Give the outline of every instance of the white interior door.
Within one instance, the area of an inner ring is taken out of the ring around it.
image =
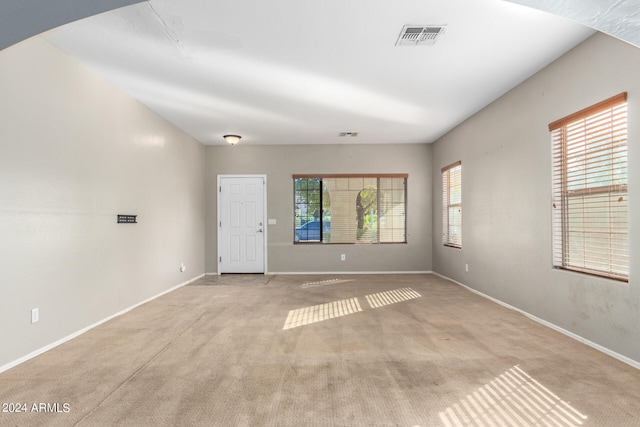
[[[219,229],[218,238],[219,260],[219,273],[265,273],[265,198],[266,176],[218,176],[218,209]]]

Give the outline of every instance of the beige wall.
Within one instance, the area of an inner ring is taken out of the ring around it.
[[[0,52],[0,301],[0,368],[22,357],[133,305],[204,273],[204,147],[41,39],[34,38]],[[118,213],[139,215],[139,224],[116,225]],[[40,310],[40,322],[30,324],[30,310],[36,307]],[[188,267],[185,273],[178,272],[181,261]]]
[[[312,145],[292,146],[243,146],[206,146],[207,201],[206,270],[210,273],[217,272],[217,225],[216,184],[218,174],[267,174],[267,216],[276,220],[278,224],[268,226],[268,272],[326,272],[431,271],[431,146],[426,144],[408,145],[344,145],[316,146]],[[362,245],[344,244],[320,245],[294,245],[293,190],[292,175],[303,173],[408,173],[407,194],[407,244]],[[339,256],[346,253],[347,261],[341,262]]]
[[[433,145],[433,167],[434,215],[433,270],[442,274],[628,358],[640,362],[640,246],[640,185],[640,98],[640,49],[601,34],[597,34],[462,124]],[[629,174],[631,237],[630,279],[629,284],[552,269],[551,244],[551,146],[548,123],[624,91],[628,92],[629,118]],[[442,246],[442,213],[440,168],[457,160],[462,160],[463,208],[463,249],[459,250]]]

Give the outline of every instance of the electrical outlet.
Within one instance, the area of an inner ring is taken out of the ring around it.
[[[181,263],[180,268],[180,272],[185,272],[186,270],[186,265],[185,267],[184,263]]]
[[[31,323],[35,323],[39,321],[39,308],[33,308],[31,311]]]
[[[340,257],[341,261],[346,261],[346,254],[341,254],[341,255]]]
[[[469,271],[469,267],[468,264],[465,264],[465,271],[468,272]]]

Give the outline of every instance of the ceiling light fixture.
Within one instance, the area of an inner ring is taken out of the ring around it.
[[[236,135],[224,135],[223,137],[228,144],[234,145],[240,141],[241,137],[242,136]]]

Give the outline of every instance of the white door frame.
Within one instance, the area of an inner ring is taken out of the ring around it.
[[[222,244],[220,233],[220,220],[221,214],[220,197],[221,179],[226,178],[262,178],[264,183],[263,194],[263,228],[264,232],[263,245],[263,256],[264,260],[263,269],[263,274],[266,274],[268,270],[267,265],[267,229],[268,231],[267,222],[267,174],[218,174],[217,177],[216,198],[217,214],[216,228],[217,244],[217,274],[221,276],[221,267],[220,256]]]

